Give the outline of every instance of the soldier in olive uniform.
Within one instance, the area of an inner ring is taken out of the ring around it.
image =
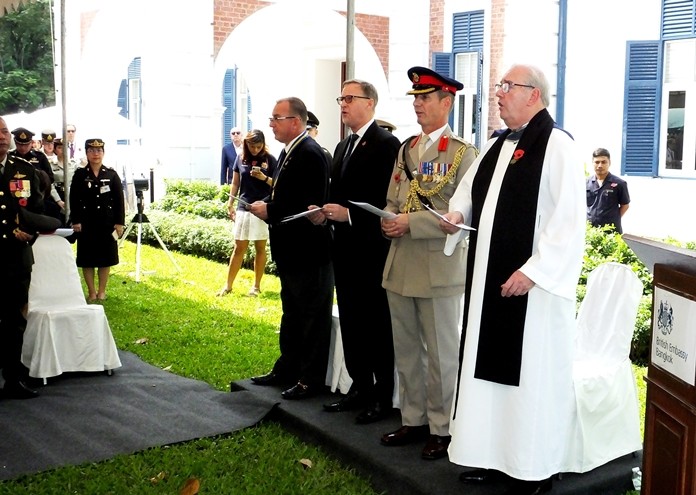
[[[413,84],[414,108],[422,133],[409,139],[401,146],[389,185],[386,210],[398,216],[392,220],[382,219],[382,228],[385,235],[392,239],[383,274],[383,286],[387,291],[392,321],[396,368],[398,372],[402,427],[381,437],[381,444],[389,446],[399,446],[428,438],[421,457],[430,460],[446,457],[449,443],[449,421],[458,365],[462,296],[465,286],[466,253],[463,245],[450,257],[444,255],[445,238],[434,215],[426,209],[426,205],[441,213],[448,212],[448,203],[459,182],[478,154],[476,148],[453,134],[446,120],[453,107],[455,93],[463,87],[459,82],[422,67],[414,67],[407,72]]]
[[[83,268],[83,274],[88,290],[88,301],[105,300],[110,267],[119,263],[117,239],[123,234],[125,219],[124,197],[121,180],[116,171],[102,164],[104,153],[104,142],[100,139],[89,139],[85,144],[88,164],[84,167],[78,168],[74,173],[69,192],[70,207],[73,230],[77,233],[77,266]],[[95,266],[98,270],[99,286],[95,288]]]
[[[25,399],[37,396],[36,392],[28,388],[24,382],[27,372],[21,362],[21,354],[24,330],[26,326],[26,314],[33,257],[30,242],[35,237],[24,226],[20,226],[20,211],[24,209],[40,213],[44,207],[35,168],[23,159],[8,154],[10,142],[10,133],[4,119],[0,118],[0,285],[3,289],[3,299],[0,305],[0,364],[4,380],[3,397],[13,399]]]

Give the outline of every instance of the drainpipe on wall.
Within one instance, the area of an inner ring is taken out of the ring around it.
[[[354,77],[354,39],[355,17],[355,9],[354,0],[347,0],[346,15],[347,22],[346,25],[346,80],[353,79]]]
[[[567,40],[567,0],[559,0],[559,15],[558,38],[557,84],[557,94],[556,117],[556,121],[559,127],[563,127],[565,106],[565,82],[566,62]]]

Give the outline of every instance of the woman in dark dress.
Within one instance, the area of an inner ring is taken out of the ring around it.
[[[75,170],[69,191],[71,216],[73,229],[77,234],[77,266],[82,268],[83,274],[88,290],[88,301],[106,300],[106,290],[111,266],[117,265],[119,261],[117,240],[123,233],[125,221],[124,199],[121,180],[116,171],[102,164],[104,153],[104,142],[100,139],[91,139],[86,141],[85,148],[88,162],[86,166]],[[98,291],[95,287],[95,267],[98,271]]]

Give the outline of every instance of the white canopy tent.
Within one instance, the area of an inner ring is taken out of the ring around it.
[[[0,16],[4,15],[6,11],[14,11],[20,5],[24,3],[28,3],[34,0],[0,0]]]

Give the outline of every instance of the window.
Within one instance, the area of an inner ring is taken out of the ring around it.
[[[480,126],[478,120],[478,108],[479,104],[477,96],[478,90],[478,52],[469,52],[455,54],[455,79],[463,84],[464,88],[458,92],[456,96],[457,100],[455,111],[454,121],[457,122],[455,133],[467,141],[473,143],[477,143],[477,130]]]
[[[664,74],[660,126],[660,153],[659,168],[661,176],[696,178],[696,39],[665,41],[664,54]]]

